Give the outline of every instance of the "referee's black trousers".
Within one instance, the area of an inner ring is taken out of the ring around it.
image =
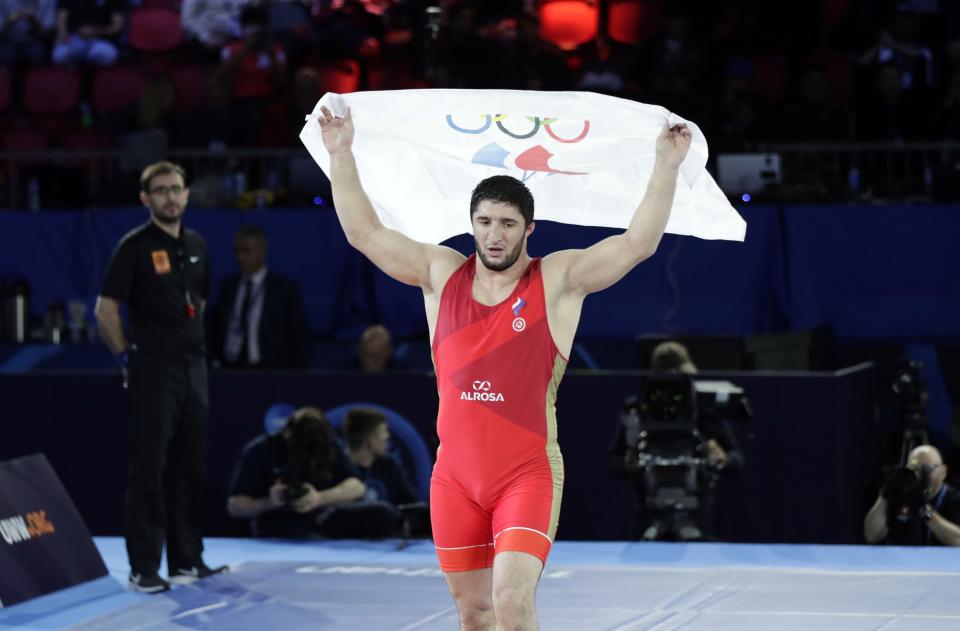
[[[125,522],[126,545],[132,571],[147,574],[158,573],[165,539],[168,569],[188,568],[200,562],[203,548],[201,526],[203,507],[202,493],[205,477],[207,421],[209,406],[206,362],[203,357],[165,356],[137,353],[131,358],[129,380],[130,412],[128,477]]]

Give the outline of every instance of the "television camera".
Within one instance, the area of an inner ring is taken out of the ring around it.
[[[637,395],[628,399],[623,419],[627,446],[635,447],[636,459],[627,467],[635,481],[643,485],[645,492],[645,513],[652,516],[642,536],[644,540],[672,539],[690,541],[704,538],[704,527],[719,469],[708,453],[708,436],[716,433],[717,426],[726,420],[748,419],[753,415],[742,388],[728,381],[696,380],[688,374],[672,372],[649,375],[640,381]]]

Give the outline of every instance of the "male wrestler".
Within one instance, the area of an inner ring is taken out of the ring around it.
[[[318,119],[330,161],[334,205],[348,241],[393,279],[422,288],[441,400],[436,428],[441,442],[431,484],[431,516],[438,559],[458,610],[461,630],[536,629],[535,590],[556,531],[563,479],[562,459],[556,442],[555,395],[571,349],[584,298],[615,283],[640,262],[654,254],[666,226],[675,191],[678,171],[693,137],[686,125],[665,126],[656,141],[656,159],[648,188],[625,233],[608,238],[586,249],[559,251],[537,260],[528,256],[526,242],[534,230],[532,194],[521,182],[508,176],[493,176],[477,184],[469,206],[477,253],[467,258],[450,248],[415,241],[382,225],[361,185],[352,151],[354,128],[349,109],[341,119],[324,107]]]

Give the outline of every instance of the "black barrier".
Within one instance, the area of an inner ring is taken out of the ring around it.
[[[45,594],[104,576],[107,570],[85,524],[57,476],[44,455],[38,454],[0,463],[0,606],[9,606]]]
[[[730,541],[766,543],[858,543],[861,535],[865,491],[869,485],[878,433],[875,421],[876,389],[873,367],[854,370],[812,373],[703,373],[702,379],[727,379],[744,388],[754,408],[754,421],[737,427],[748,465],[741,473],[722,479],[718,490],[716,527],[721,538]],[[121,535],[126,459],[126,412],[118,375],[32,375],[0,376],[0,395],[8,422],[0,447],[0,459],[43,449],[57,469],[92,531],[99,535]],[[423,373],[380,374],[213,372],[210,381],[211,410],[204,523],[207,535],[226,535],[241,532],[226,515],[226,497],[231,471],[244,444],[263,430],[263,413],[277,400],[329,409],[351,401],[370,401],[397,411],[419,430],[432,456],[436,448],[437,394],[435,376]],[[626,482],[611,473],[607,451],[625,396],[634,393],[640,373],[617,373],[571,373],[564,377],[557,400],[558,438],[565,460],[565,487],[558,535],[559,539],[612,540],[629,537],[633,499]]]

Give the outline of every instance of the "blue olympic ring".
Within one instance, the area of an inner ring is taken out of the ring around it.
[[[499,114],[495,115],[484,115],[484,123],[476,129],[467,129],[454,124],[452,115],[446,115],[446,122],[455,131],[466,134],[477,135],[482,133],[489,129],[494,121],[499,130],[511,138],[522,140],[533,137],[539,131],[541,124],[549,136],[559,142],[569,144],[578,143],[586,137],[590,129],[590,121],[585,119],[581,132],[574,138],[561,138],[552,130],[551,125],[557,120],[544,117],[526,117],[534,122],[531,130],[524,134],[517,134],[507,129],[501,121],[508,116]]]

